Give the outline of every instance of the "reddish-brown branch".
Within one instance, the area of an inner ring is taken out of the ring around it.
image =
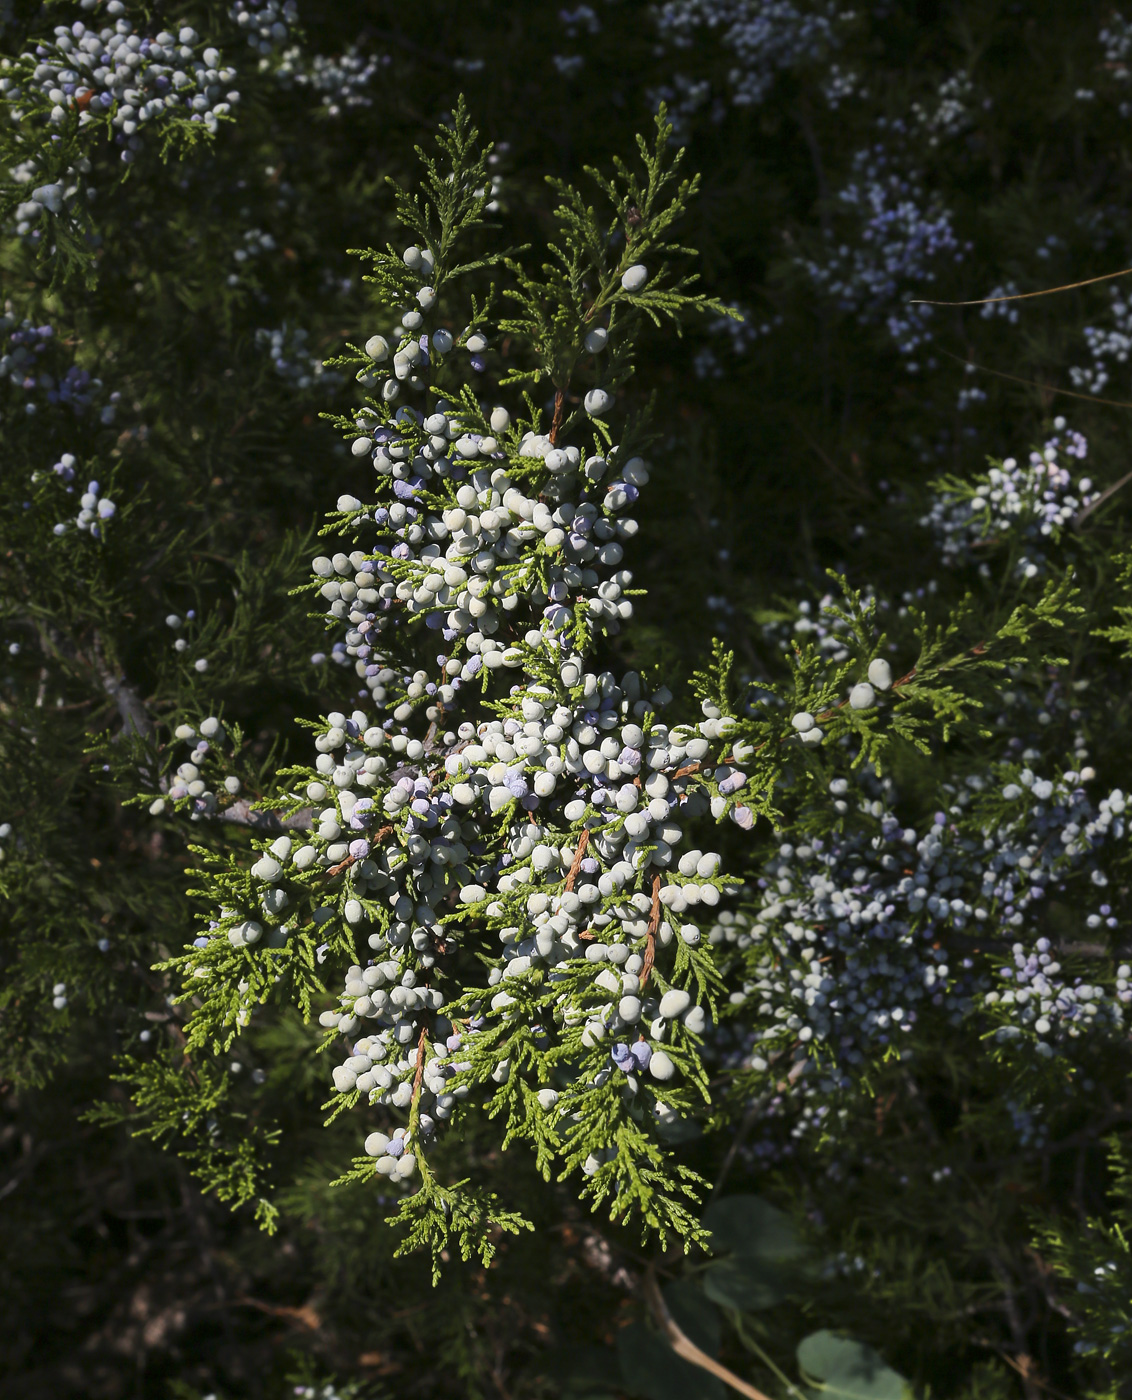
[[[572,891],[584,857],[589,841],[589,828],[583,828],[564,886],[567,891]]]
[[[565,403],[565,391],[561,389],[556,389],[551,427],[549,433],[549,438],[552,445],[556,445],[558,434],[561,428]]]
[[[425,1064],[425,1048],[427,1041],[427,1025],[422,1025],[418,1042],[417,1061],[412,1090],[411,1101],[415,1104],[417,1100],[423,1076]]]
[[[352,865],[356,863],[357,858],[349,854],[345,859],[325,871],[326,877],[334,877],[341,873]],[[374,833],[371,839],[374,844],[382,840],[393,831],[395,827],[391,824],[383,827]]]
[[[249,1306],[271,1316],[292,1322],[310,1331],[317,1331],[322,1327],[322,1319],[312,1304],[295,1307],[269,1303],[252,1297],[242,1296],[231,1300],[235,1305]]]
[[[649,978],[655,961],[655,948],[656,934],[660,924],[661,910],[660,894],[661,888],[661,880],[659,875],[653,875],[652,903],[646,936],[647,942],[639,982],[642,989]]]

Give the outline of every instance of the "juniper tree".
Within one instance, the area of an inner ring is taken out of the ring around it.
[[[716,1385],[667,1350],[649,1264],[666,1280],[663,1307],[705,1352],[772,1395],[1120,1393],[1126,1283],[1119,1194],[1127,1113],[1122,415],[1126,307],[1104,287],[963,311],[905,302],[1036,289],[1124,266],[1127,43],[1121,19],[1042,8],[1011,18],[973,5],[944,31],[905,7],[838,16],[822,6],[667,6],[651,20],[628,7],[462,10],[458,36],[425,4],[350,50],[352,15],[335,13],[340,60],[299,29],[294,5],[236,5],[160,19],[64,9],[6,34],[6,95],[26,115],[4,133],[8,327],[4,419],[6,1287],[26,1336],[33,1311],[106,1356],[113,1343],[161,1353],[203,1392],[275,1392],[257,1323],[269,1306],[294,1307],[339,1372],[410,1365],[418,1385],[605,1391],[611,1383],[652,1400]],[[550,996],[581,994],[539,946],[523,899],[565,886],[579,822],[562,811],[580,777],[589,811],[600,820],[567,894],[600,882],[637,856],[597,847],[631,813],[587,800],[606,789],[581,773],[557,780],[532,812],[508,782],[548,771],[483,723],[529,720],[529,686],[567,706],[562,665],[640,677],[651,706],[662,680],[679,695],[670,710],[710,732],[681,735],[667,705],[618,718],[658,744],[707,743],[712,766],[680,778],[676,852],[634,870],[627,890],[706,887],[679,860],[689,841],[722,856],[719,904],[662,905],[643,996],[624,983],[628,962],[583,963],[599,1015],[555,1031]],[[706,249],[708,288],[750,309],[686,321],[683,341],[621,300],[590,346],[567,267],[511,245],[569,247],[540,176],[593,151],[603,169],[663,86],[709,197],[680,214],[683,240]],[[424,1158],[398,1180],[412,1108],[363,1102],[420,1042],[341,1064],[387,1027],[339,997],[351,969],[432,953],[370,946],[373,852],[295,875],[294,855],[345,845],[448,848],[444,823],[476,821],[466,874],[501,906],[434,906],[451,931],[433,968],[416,969],[486,1021],[453,1053],[429,1041],[416,1123]],[[389,169],[411,191],[409,157],[456,50],[475,111],[513,146],[490,157],[492,224],[470,229],[439,282],[434,232],[412,224],[372,263],[374,312],[345,290],[345,247],[384,240]],[[698,1237],[687,1262],[576,1206],[620,1177],[616,1162],[539,1186],[537,1142],[500,1153],[524,1086],[537,1094],[519,1133],[547,1129],[542,1157],[553,1179],[581,1126],[556,1117],[637,1086],[632,1103],[677,1103],[669,1126],[629,1119],[629,1136],[716,1185],[676,1231]],[[221,993],[197,1025],[270,991],[225,1055],[178,1040],[194,997],[172,1008],[175,967],[203,904],[185,891],[245,871],[213,901],[220,935],[192,959],[275,960],[294,977]],[[475,1212],[522,1214],[542,1232],[492,1235],[493,1270],[448,1260],[434,1292],[419,1252],[391,1261],[386,1215],[426,1209],[423,1173]],[[578,614],[595,586],[550,576],[599,522],[638,519],[631,618]],[[718,971],[701,1034],[695,1012],[658,1040],[650,1016],[619,1029],[607,1012],[663,992],[678,956]],[[200,1176],[247,1209],[209,1213],[174,1161],[93,1125],[60,1127],[94,1102],[176,1147]],[[356,749],[387,763],[369,828],[349,828],[334,774]],[[61,69],[70,44],[126,20],[94,88],[110,97],[104,118]],[[476,471],[506,469],[512,490],[548,510],[484,534]],[[184,1362],[130,1319],[169,1298],[197,1321]],[[605,501],[635,455],[649,488],[630,509],[553,519],[562,504]],[[239,96],[211,134],[156,84],[182,70],[207,104]],[[400,540],[364,517],[400,504],[449,529],[444,540]],[[320,569],[288,599],[312,552],[301,527],[348,491],[332,515]],[[1048,392],[965,367],[984,363],[1093,400],[1052,421]],[[501,833],[550,826],[548,867],[510,850]],[[98,1322],[80,1322],[64,1270],[86,1261]],[[524,433],[550,436],[556,387],[571,372],[554,451],[523,456]],[[289,1006],[306,988],[313,1017],[329,1006],[328,1057]],[[589,1369],[551,1357],[543,1337],[599,1344]],[[430,759],[428,792],[383,809],[398,781]],[[648,1043],[678,1066],[666,1081],[627,1064]],[[411,805],[478,788],[435,827]],[[359,1297],[354,1279],[388,1275],[400,1304]],[[338,911],[304,955],[301,909]],[[703,1062],[710,1100],[696,1093],[675,1036]],[[513,559],[494,553],[509,528],[538,530]],[[137,1232],[104,1257],[82,1231]],[[342,604],[325,643],[305,613]],[[218,1361],[216,1302],[238,1338]],[[424,478],[436,450],[468,475]],[[555,633],[563,647],[526,652],[526,630]],[[326,1185],[379,1132],[348,1184]],[[145,1243],[147,1211],[165,1222],[162,1250]],[[505,1084],[486,1073],[517,1045]]]
[[[365,1149],[393,1182],[422,1181],[402,1208],[410,1245],[426,1241],[437,1256],[450,1236],[490,1257],[489,1227],[520,1222],[466,1183],[443,1185],[428,1166],[429,1138],[480,1098],[508,1142],[531,1141],[542,1171],[582,1169],[583,1194],[660,1233],[695,1239],[693,1172],[672,1160],[663,1141],[707,1091],[698,1048],[720,984],[689,908],[715,906],[725,886],[717,854],[683,846],[685,821],[734,810],[743,775],[719,765],[732,746],[711,705],[699,725],[667,727],[658,715],[670,695],[634,674],[590,669],[601,648],[632,615],[632,574],[621,565],[636,522],[625,513],[647,480],[647,420],[636,416],[614,438],[614,397],[631,373],[636,328],[715,307],[669,266],[683,252],[670,233],[697,182],[679,177],[662,116],[654,144],[600,185],[608,210],[601,218],[572,187],[558,187],[560,238],[534,272],[507,255],[464,252],[492,197],[484,154],[462,106],[425,167],[422,192],[398,194],[398,214],[412,245],[365,253],[381,298],[401,323],[346,359],[372,394],[341,426],[376,473],[376,503],[342,494],[325,530],[343,549],[314,559],[316,596],[328,600],[336,650],[364,681],[365,708],[331,714],[315,727],[316,765],[284,770],[255,805],[225,791],[218,720],[177,731],[195,749],[149,804],[266,827],[249,858],[202,850],[202,891],[214,915],[192,949],[169,962],[192,1001],[185,1052],[226,1053],[257,1007],[280,995],[309,1014],[333,967],[346,981],[338,1009],[322,1012],[339,1109],[367,1102],[404,1113],[371,1121]],[[527,384],[554,392],[548,420],[528,392],[508,409],[488,400]],[[484,271],[508,277],[487,291],[497,315],[460,284]],[[161,1079],[141,1070],[148,1110],[168,1120]],[[501,337],[509,344],[498,393],[482,383]],[[374,1162],[362,1157],[352,1171],[372,1177]]]

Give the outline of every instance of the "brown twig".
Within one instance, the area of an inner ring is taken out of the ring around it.
[[[269,1303],[252,1297],[242,1296],[231,1300],[232,1304],[252,1307],[270,1316],[284,1319],[297,1324],[310,1331],[317,1331],[322,1327],[322,1321],[315,1307],[310,1304],[297,1307]]]
[[[1047,394],[1071,397],[1091,403],[1119,407],[1132,407],[1132,401],[1113,400],[1071,390],[1010,374],[1006,372],[977,364],[967,358],[958,356],[946,350],[940,350],[945,356],[981,372],[1029,387],[1035,387]]]
[[[681,778],[703,770],[705,765],[697,760],[678,768],[673,775],[672,782]],[[735,764],[736,760],[733,754],[729,754],[719,761],[725,765]]]
[[[655,960],[655,940],[660,921],[661,905],[660,898],[661,880],[659,875],[653,875],[652,904],[646,935],[647,941],[639,982],[642,989],[650,976]]]
[[[588,828],[583,828],[565,883],[565,891],[572,891],[588,845],[590,832]]]
[[[965,306],[982,305],[1033,298],[1078,288],[1131,274],[1132,268],[1129,268],[1052,288],[1026,293],[964,301],[932,301],[921,299],[913,299],[908,304],[924,304],[938,306]]]
[[[350,855],[339,863],[325,871],[327,878],[336,876],[356,862],[358,858]],[[381,841],[394,830],[393,824],[389,824],[377,830],[369,840],[375,844]]]
[[[651,1266],[644,1275],[642,1283],[645,1298],[654,1317],[675,1353],[683,1359],[713,1374],[749,1400],[771,1400],[766,1394],[742,1379],[695,1345],[679,1326],[668,1309]]]
[[[425,1049],[428,1032],[427,1025],[422,1025],[418,1042],[416,1070],[414,1076],[411,1099],[414,1104],[417,1100],[423,1076],[425,1064]]]
[[[565,391],[561,389],[556,389],[551,427],[548,436],[552,445],[556,445],[557,437],[561,427],[565,402]]]

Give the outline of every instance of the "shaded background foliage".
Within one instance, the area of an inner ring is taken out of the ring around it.
[[[323,1075],[310,1029],[287,1017],[256,1026],[218,1090],[215,1136],[234,1146],[277,1131],[265,1185],[282,1213],[274,1236],[200,1191],[188,1167],[94,1105],[126,1103],[113,1057],[151,1058],[178,1027],[152,963],[190,937],[186,841],[239,839],[155,820],[131,805],[137,773],[116,759],[116,734],[221,710],[249,739],[244,790],[295,744],[291,723],[349,698],[353,678],[321,656],[323,630],[288,591],[303,577],[317,510],[364,477],[317,414],[349,405],[352,388],[312,364],[370,333],[371,304],[347,249],[384,241],[392,201],[383,181],[411,182],[418,144],[462,90],[495,152],[500,224],[513,243],[540,242],[550,223],[545,174],[570,178],[624,150],[666,96],[704,184],[682,236],[699,251],[706,290],[742,308],[745,322],[648,340],[632,393],[655,396],[662,439],[631,563],[648,590],[624,657],[683,682],[721,634],[754,680],[781,666],[774,616],[794,627],[797,600],[820,598],[832,567],[858,586],[944,608],[961,591],[918,526],[928,481],[1040,443],[1058,410],[1089,437],[1089,470],[1102,487],[1122,477],[1130,443],[1128,408],[1055,398],[1049,385],[1090,395],[1088,326],[1113,327],[1111,283],[1000,308],[938,309],[910,335],[908,298],[964,299],[1078,282],[1129,262],[1129,91],[1108,5],[875,2],[846,17],[831,7],[763,3],[651,7],[421,2],[300,7],[305,51],[380,55],[366,105],[332,116],[306,91],[261,71],[223,5],[152,6],[156,23],[191,21],[238,68],[242,102],[215,142],[164,163],[147,147],[117,184],[113,151],[94,154],[92,280],[59,283],[31,240],[6,235],[0,254],[11,315],[56,328],[45,357],[60,375],[72,358],[104,383],[93,411],[22,407],[35,390],[4,384],[0,603],[3,811],[23,842],[3,912],[0,1366],[21,1396],[273,1395],[332,1373],[375,1394],[661,1397],[644,1371],[635,1385],[621,1325],[643,1326],[634,1246],[587,1218],[564,1187],[545,1187],[521,1151],[501,1155],[474,1131],[443,1148],[536,1222],[536,1233],[503,1242],[493,1271],[453,1264],[433,1291],[423,1260],[396,1261],[380,1194],[327,1187],[353,1129],[320,1127]],[[1036,1119],[1009,1069],[955,1041],[916,1073],[881,1065],[827,1142],[791,1138],[789,1113],[756,1128],[743,1114],[687,1149],[689,1162],[730,1189],[772,1196],[805,1233],[817,1263],[767,1308],[740,1308],[701,1340],[777,1395],[788,1393],[765,1357],[795,1376],[794,1344],[817,1327],[848,1329],[932,1396],[1121,1395],[1127,1377],[1081,1358],[1077,1283],[1096,1260],[1055,1222],[1113,1221],[1106,1136],[1127,1134],[1132,1108],[1123,1053],[1096,1067],[1086,1093],[1052,1090]],[[1097,683],[1085,724],[1094,761],[1112,785],[1131,783],[1124,662],[1084,630],[1060,680]],[[55,542],[50,525],[73,508],[46,472],[67,451],[120,507],[99,549]],[[985,753],[961,743],[945,757],[897,759],[909,814],[931,809],[938,771],[977,772]],[[1120,511],[1105,514],[1083,585],[1094,618],[1119,604]],[[16,3],[0,36],[5,54],[78,9]],[[1114,350],[1103,397],[1131,398],[1132,372]],[[728,856],[752,872],[766,853],[736,832]],[[840,294],[808,267],[858,269]],[[812,45],[792,15],[829,21]],[[768,23],[745,49],[731,27]],[[267,348],[272,330],[285,332],[282,369]],[[112,392],[122,396],[112,425],[96,413]],[[714,1386],[690,1371],[684,1395]]]

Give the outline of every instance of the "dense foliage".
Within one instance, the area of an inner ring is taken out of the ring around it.
[[[0,802],[3,1372],[21,1396],[460,1396],[948,1398],[1129,1395],[1132,1352],[1129,852],[1132,549],[1126,537],[1132,312],[1123,271],[1132,201],[1132,24],[1106,6],[768,0],[416,6],[15,1],[0,8],[0,438]]]

